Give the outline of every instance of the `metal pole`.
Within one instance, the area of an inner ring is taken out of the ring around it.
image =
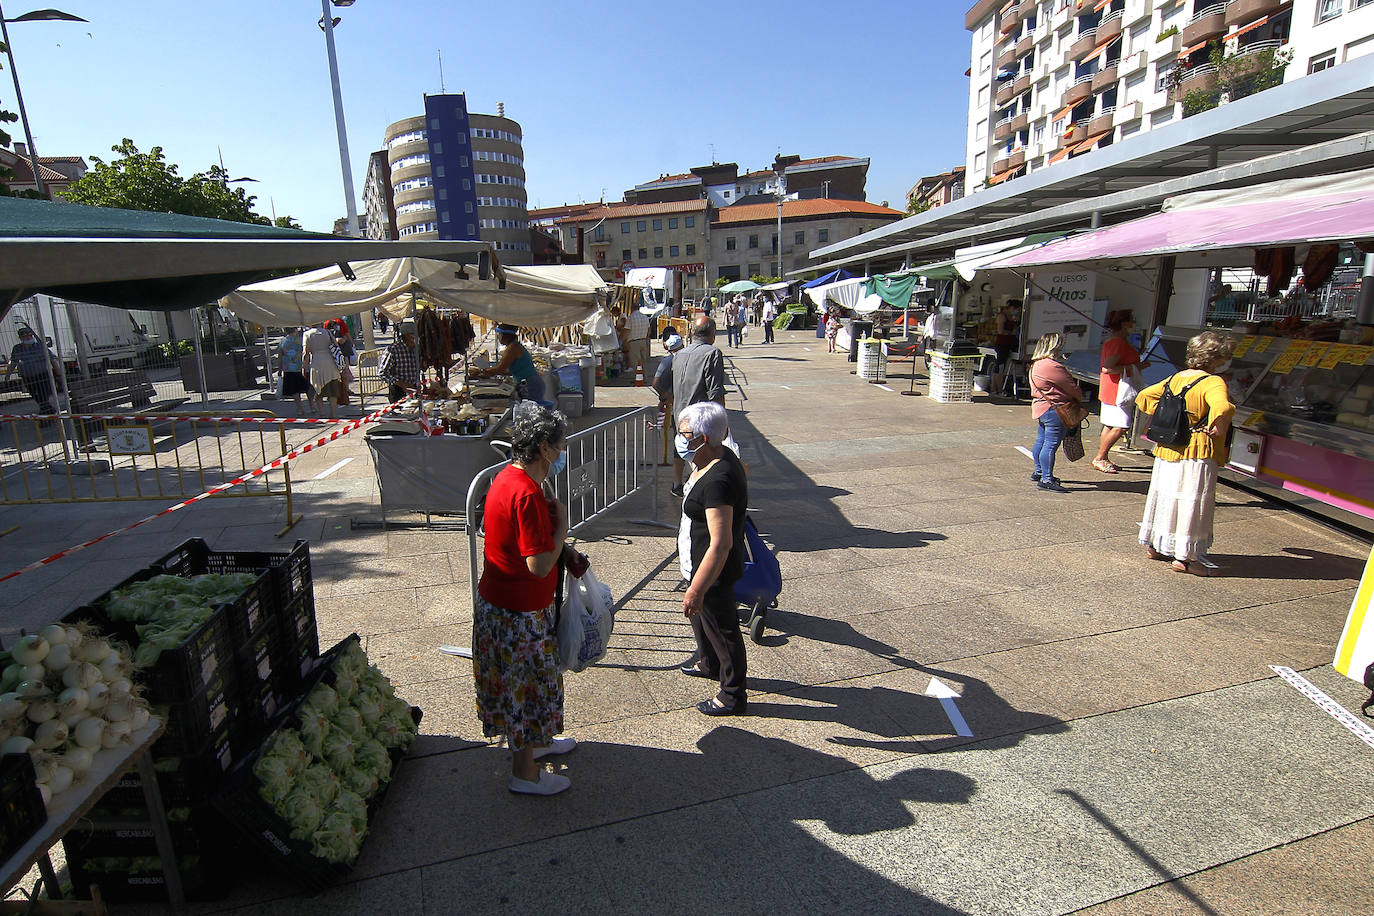
[[[82,378],[87,379],[91,378],[84,332],[74,304],[71,300],[64,300],[65,309],[69,322],[69,326],[73,337],[78,365]]]
[[[347,230],[349,237],[357,238],[359,234],[356,206],[341,93],[329,0],[322,0],[323,29],[325,34],[342,174],[346,200]]]
[[[268,328],[264,325],[262,331],[262,341],[265,361],[266,373],[266,381],[269,389],[275,392],[275,382],[272,365],[271,353],[268,340]]]
[[[50,194],[40,174],[38,160],[29,122],[23,100],[11,45],[7,30],[3,9],[0,7],[0,40],[3,40],[8,58],[20,116],[28,145],[28,153],[34,180],[41,195],[46,198],[50,198]]]
[[[34,315],[37,326],[37,336],[44,352],[44,365],[50,387],[52,401],[56,412],[59,416],[59,427],[62,431],[62,445],[65,460],[71,460],[72,455],[69,449],[67,424],[64,422],[62,402],[60,398],[61,389],[57,387],[57,378],[52,368],[51,352],[47,345],[45,324],[43,320],[41,304],[35,299]],[[49,297],[49,308],[53,308]],[[70,413],[70,402],[66,411]],[[53,323],[55,327],[56,321],[54,316]]]
[[[199,378],[199,389],[202,404],[208,403],[208,393],[201,338],[200,317],[198,312],[193,315],[193,327],[194,349]]]

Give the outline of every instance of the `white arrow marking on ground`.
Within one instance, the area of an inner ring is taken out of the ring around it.
[[[780,386],[781,388],[787,390],[792,390],[791,386],[781,385]]]
[[[957,707],[955,701],[960,695],[937,678],[932,677],[924,695],[939,699],[941,704],[957,735],[972,738],[973,734]]]
[[[326,478],[352,461],[354,457],[346,457],[332,466],[323,471],[314,478],[314,480],[321,480]]]
[[[809,347],[804,347],[803,349],[808,352],[813,348]]]
[[[471,648],[448,645],[444,645],[439,647],[440,652],[447,655],[465,658],[472,658],[472,653]]]
[[[879,389],[891,392],[895,390],[883,384],[878,384],[874,386]]]
[[[1030,450],[1022,446],[1015,446],[1015,449],[1023,454],[1028,458],[1034,459],[1034,457]]]

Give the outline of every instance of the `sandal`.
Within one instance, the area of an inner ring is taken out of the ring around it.
[[[1175,560],[1171,565],[1172,570],[1176,572],[1186,573],[1201,577],[1211,577],[1216,575],[1216,567],[1212,567],[1196,561],[1187,561],[1187,562]]]
[[[1094,469],[1106,474],[1117,474],[1120,470],[1120,468],[1108,460],[1102,459],[1094,459],[1091,464]]]
[[[1147,546],[1147,555],[1149,559],[1159,561],[1171,560],[1171,557],[1157,551],[1152,547]]]

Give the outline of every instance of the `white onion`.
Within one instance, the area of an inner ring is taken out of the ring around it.
[[[62,682],[67,687],[79,687],[83,689],[88,688],[101,679],[100,669],[93,664],[85,663],[78,663],[68,667],[62,674]]]
[[[97,667],[105,681],[112,681],[124,676],[126,672],[126,665],[117,652],[111,652]]]
[[[39,697],[29,704],[26,714],[30,721],[36,723],[44,723],[56,717],[57,713],[56,703],[49,697]]]
[[[73,626],[66,626],[66,642],[74,652],[85,642],[85,636],[83,632],[79,627]]]
[[[92,750],[84,747],[69,747],[61,760],[61,764],[68,768],[78,777],[84,776],[92,767],[94,754]]]
[[[18,664],[26,666],[32,666],[39,665],[48,655],[50,648],[49,643],[39,635],[27,635],[18,639],[10,651],[11,655]]]
[[[51,691],[41,679],[29,679],[21,682],[15,687],[15,691],[21,698],[30,700],[50,695]]]
[[[68,668],[73,662],[71,647],[64,643],[60,643],[52,646],[50,651],[44,662],[45,668],[51,672],[61,672]]]
[[[10,692],[0,695],[0,720],[10,720],[18,718],[24,714],[28,704],[16,692]]]
[[[107,726],[105,734],[102,740],[102,748],[116,748],[122,743],[128,740],[131,733],[131,728],[128,721],[110,721]]]
[[[40,629],[38,635],[48,642],[51,648],[61,644],[66,644],[68,640],[66,628],[59,624],[50,624]]]
[[[50,780],[54,761],[51,755],[44,753],[35,753],[31,755],[35,774],[35,781],[41,784],[47,784]]]
[[[98,712],[104,709],[108,703],[110,695],[110,691],[108,685],[102,682],[98,682],[87,688],[88,700],[87,712]]]
[[[73,771],[66,766],[58,765],[53,767],[47,786],[54,795],[64,792],[71,786],[75,775]]]
[[[45,750],[52,750],[65,743],[68,737],[69,729],[60,719],[50,719],[39,724],[34,733],[34,741],[36,746]]]
[[[146,705],[136,704],[131,716],[130,722],[132,730],[136,732],[141,730],[147,726],[152,715]]]
[[[57,700],[60,713],[64,718],[76,712],[84,712],[89,704],[89,695],[86,690],[80,687],[68,687],[59,694]]]
[[[78,710],[60,716],[60,720],[67,725],[69,729],[74,728],[79,722],[84,720],[89,714],[89,710]]]
[[[19,670],[21,681],[41,681],[47,676],[47,670],[40,664],[21,666]]]
[[[132,717],[134,706],[132,699],[126,696],[114,698],[108,704],[104,712],[104,717],[112,724],[119,722],[128,723]]]
[[[102,663],[111,652],[109,644],[103,639],[94,639],[83,643],[76,651],[76,655],[80,660],[97,666]]]
[[[19,753],[26,753],[33,747],[34,743],[31,738],[21,735],[16,735],[6,740],[0,747],[0,755]]]
[[[106,721],[99,717],[93,716],[84,719],[72,729],[72,739],[78,747],[92,750],[99,749],[106,731]]]
[[[130,695],[132,691],[132,683],[128,677],[119,677],[108,682],[111,696],[111,699],[126,697]]]

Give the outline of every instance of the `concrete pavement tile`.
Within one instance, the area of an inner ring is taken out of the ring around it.
[[[589,725],[619,721],[628,717],[641,716],[660,712],[662,708],[645,683],[645,676],[639,672],[626,671],[616,666],[595,665],[580,672],[566,672],[564,676],[565,718],[566,728],[579,729]]]
[[[466,914],[529,913],[544,893],[531,894],[531,876],[537,872],[540,886],[557,889],[558,905],[547,909],[563,914],[604,914],[617,886],[627,883],[615,863],[625,846],[597,833],[559,836],[425,867],[418,872],[423,894],[423,911],[410,911],[445,916],[460,910]],[[603,847],[605,838],[617,848],[609,856]]]
[[[450,584],[454,581],[449,553],[436,553],[424,557],[392,558],[361,557],[347,563],[311,564],[316,581],[323,579],[334,582],[332,596],[339,597],[391,590],[401,587],[415,587]],[[467,562],[464,556],[459,558],[462,563]]]
[[[393,557],[423,556],[446,552],[453,552],[466,555],[468,540],[466,532],[454,530],[434,531],[385,531],[386,555]]]
[[[893,667],[892,657],[900,652],[894,644],[898,639],[882,614],[863,614],[842,619],[790,612],[774,612],[767,618],[768,626],[761,651],[775,655],[784,662],[794,678],[803,685],[819,684],[889,670]]]
[[[455,623],[457,620],[438,620],[420,615],[417,610],[416,588],[393,588],[386,590],[334,597],[316,597],[316,615],[322,643],[326,634],[339,638],[355,631],[364,636],[383,633],[404,632],[418,627]]]
[[[349,882],[314,894],[294,893],[288,882],[273,875],[255,875],[252,881],[240,881],[233,895],[226,900],[189,905],[187,913],[223,913],[235,916],[266,916],[287,911],[304,916],[349,916],[382,912],[419,913],[423,905],[422,887],[413,873],[402,873],[375,876]],[[365,842],[362,858],[366,858],[373,838]],[[141,911],[150,912],[152,908],[144,904]],[[167,907],[161,909],[170,914],[176,912]]]
[[[795,551],[786,550],[778,551],[777,557],[785,586],[790,581],[817,575],[869,568],[873,565],[868,559],[847,547],[836,547],[826,549]]]
[[[483,736],[481,723],[476,711],[474,681],[469,660],[453,657],[444,677],[437,680],[414,683],[398,686],[397,693],[413,706],[419,706],[424,712],[419,736],[408,751],[408,757],[415,758],[486,745],[490,742]]]
[[[471,623],[473,613],[471,588],[464,576],[462,581],[453,584],[417,587],[413,589],[417,614],[413,621],[416,626],[426,626],[463,623]]]
[[[467,645],[471,640],[471,625],[447,625],[370,635],[364,638],[363,646],[369,658],[399,689],[404,685],[429,681],[450,676],[453,672],[455,663],[462,664],[464,660],[438,652],[438,647],[445,645]]]

